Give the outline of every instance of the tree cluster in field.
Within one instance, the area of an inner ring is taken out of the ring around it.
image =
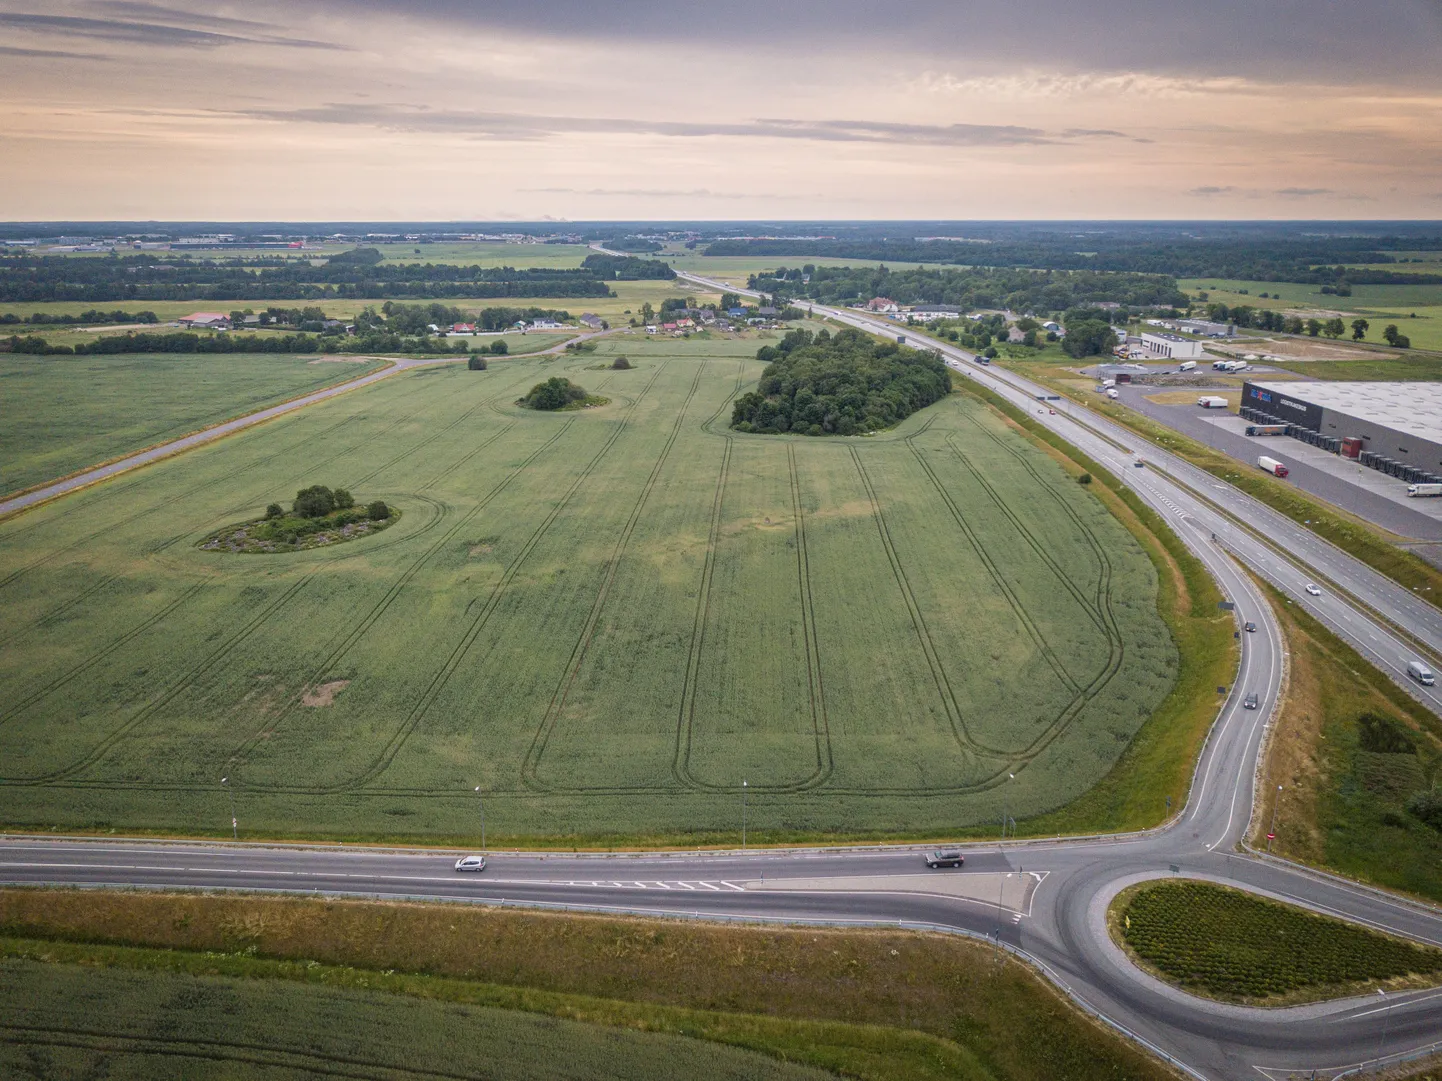
[[[518,403],[529,408],[544,411],[556,411],[603,403],[604,399],[589,395],[585,389],[563,377],[556,376],[534,385]]]
[[[135,323],[144,324],[154,324],[160,321],[153,311],[128,312],[123,310],[103,311],[91,309],[75,315],[37,312],[23,318],[12,313],[0,314],[0,325],[28,324],[33,325],[98,325]]]
[[[1090,302],[1113,301],[1135,308],[1185,308],[1188,299],[1171,277],[1147,274],[1001,269],[917,269],[893,270],[887,267],[832,267],[807,265],[750,276],[749,287],[776,297],[779,305],[788,299],[804,298],[835,305],[855,305],[882,296],[903,304],[944,304],[964,309],[993,308],[1043,312],[1060,311]]]
[[[1360,267],[1346,263],[1388,264],[1398,262],[1392,251],[1442,249],[1442,238],[1397,237],[1243,238],[1149,239],[1123,235],[1078,237],[1073,233],[1060,232],[986,242],[871,239],[799,240],[717,240],[708,246],[706,254],[759,257],[837,257],[882,262],[911,262],[999,268],[1014,267],[1130,272],[1171,276],[1293,282],[1324,285],[1336,292],[1353,284],[1436,284],[1438,275]]]
[[[1062,319],[1066,333],[1062,341],[1062,348],[1067,355],[1076,358],[1110,353],[1118,343],[1118,336],[1104,313],[1097,309],[1078,308],[1067,311]]]
[[[298,491],[288,513],[280,503],[270,503],[263,519],[224,529],[208,537],[200,546],[206,550],[224,550],[242,552],[269,552],[311,547],[351,539],[371,533],[388,526],[396,514],[383,500],[376,500],[363,507],[357,505],[349,490],[339,487],[332,489],[322,485],[314,485]]]
[[[1123,909],[1125,942],[1143,959],[1183,986],[1220,997],[1258,999],[1282,996],[1303,989],[1442,972],[1442,951],[1398,940],[1296,908],[1209,883],[1167,881],[1141,889]]]
[[[374,500],[363,508],[358,508],[352,494],[346,489],[339,487],[332,489],[322,485],[314,485],[297,491],[289,517],[304,519],[323,519],[341,525],[360,520],[383,521],[391,517],[391,510],[384,501]],[[288,517],[279,503],[272,503],[267,508],[266,519],[274,521]],[[349,515],[347,521],[334,520],[339,516]]]
[[[765,346],[758,351],[757,359],[768,362],[756,390],[740,396],[734,404],[731,427],[738,431],[770,434],[851,435],[892,427],[912,413],[946,396],[952,388],[950,372],[937,354],[879,342],[849,327],[833,336],[827,330],[814,334],[804,329],[790,330],[775,347]]]
[[[170,254],[164,262],[150,254],[84,259],[28,254],[0,256],[0,302],[76,301],[92,302],[180,300],[210,301],[364,299],[426,299],[532,297],[612,297],[608,281],[674,277],[668,265],[652,260],[597,255],[594,263],[575,268],[527,268],[359,262],[333,259],[317,267],[308,260],[273,258],[206,260]]]

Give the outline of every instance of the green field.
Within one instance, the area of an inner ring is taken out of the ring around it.
[[[1442,978],[1442,951],[1387,936],[1340,920],[1208,882],[1189,880],[1166,880],[1145,884],[1117,898],[1111,915],[1114,933],[1138,958],[1164,978],[1198,994],[1225,1000],[1277,1004],[1356,994],[1378,985],[1401,986],[1430,983]]]
[[[753,340],[651,341],[621,335],[585,357],[503,361],[482,374],[447,365],[408,373],[0,524],[0,602],[6,615],[0,678],[0,820],[14,825],[214,830],[229,826],[221,775],[234,778],[243,830],[300,835],[455,837],[475,829],[475,786],[482,786],[493,837],[713,834],[739,827],[741,780],[749,782],[751,828],[764,832],[934,831],[1044,812],[1073,800],[1104,776],[1173,685],[1178,656],[1156,608],[1156,570],[1136,541],[1092,494],[977,402],[954,395],[877,439],[846,440],[737,436],[724,427],[732,398],[760,374]],[[375,539],[262,560],[197,551],[197,541],[312,482],[341,486],[401,509],[404,520]],[[612,404],[580,413],[541,415],[512,405],[535,381],[563,373]],[[329,707],[301,705],[308,689],[345,682]],[[617,351],[631,355],[632,372],[586,370]]]
[[[502,1081],[583,1081],[603,1077],[662,1079],[700,1077],[744,1081],[817,1081],[834,1075],[753,1052],[675,1035],[596,1025],[520,1012],[378,992],[320,987],[279,979],[261,980],[63,964],[0,958],[0,1074],[7,1076],[224,1079],[240,1077],[278,1081],[323,1076],[398,1078],[461,1077]]]
[[[260,354],[198,355],[34,356],[0,353],[0,494],[27,488],[125,454],[303,394],[317,388],[358,377],[384,365],[365,359],[347,363],[318,362],[316,358]]]

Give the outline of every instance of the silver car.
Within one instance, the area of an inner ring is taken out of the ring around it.
[[[484,856],[478,855],[468,855],[456,861],[455,866],[455,870],[459,872],[466,871],[473,871],[477,872],[485,870],[486,862]]]

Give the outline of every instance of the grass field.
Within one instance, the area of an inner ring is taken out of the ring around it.
[[[1398,988],[1429,985],[1442,979],[1442,952],[1292,906],[1212,883],[1192,880],[1164,880],[1142,884],[1117,896],[1109,915],[1114,937],[1155,974],[1194,993],[1226,1001],[1279,1005],[1364,993],[1376,987]]]
[[[383,366],[382,362],[365,360],[349,363],[317,362],[316,358],[258,354],[220,356],[184,355],[48,356],[0,355],[0,494],[23,489],[300,395],[323,386],[352,379]]]
[[[1175,1075],[1111,1031],[1086,1019],[1032,969],[972,939],[907,931],[770,927],[569,915],[468,905],[335,902],[303,898],[177,895],[99,891],[0,890],[0,956],[199,976],[233,976],[298,983],[322,992],[357,989],[526,1012],[644,1032],[691,1036],[758,1051],[870,1081],[1054,1081],[1060,1077],[1158,1081]],[[671,1076],[710,1078],[706,1069]]]
[[[1271,592],[1271,599],[1288,639],[1292,669],[1289,693],[1269,748],[1259,822],[1272,820],[1274,793],[1283,786],[1273,851],[1296,861],[1333,869],[1375,884],[1442,902],[1442,835],[1405,809],[1411,795],[1437,782],[1442,764],[1442,722],[1298,606]],[[1409,753],[1369,751],[1362,744],[1359,717],[1368,712],[1389,718],[1411,733],[1417,748]]]
[[[1156,608],[1157,576],[1144,550],[1099,500],[978,402],[955,395],[878,439],[840,441],[734,436],[724,426],[732,397],[760,373],[753,340],[654,341],[619,335],[584,357],[505,361],[480,374],[449,366],[411,372],[0,524],[0,602],[6,614],[0,682],[0,820],[17,825],[205,830],[229,826],[220,775],[234,778],[243,830],[296,835],[459,837],[475,828],[474,786],[484,788],[491,836],[730,836],[748,780],[751,829],[762,836],[949,829],[1051,810],[1078,797],[1107,773],[1176,680],[1178,654]],[[312,483],[343,486],[401,509],[404,520],[383,535],[330,549],[258,559],[197,551],[200,538]],[[512,406],[529,385],[565,373],[612,404],[578,414],[540,415]],[[350,681],[326,708],[300,704],[309,687]],[[585,370],[620,351],[637,366],[622,373]]]
[[[635,1031],[511,1011],[364,990],[315,987],[282,980],[243,979],[0,959],[0,1074],[24,1077],[43,1063],[45,1076],[128,1078],[178,1077],[286,1079],[329,1075],[396,1078],[462,1077],[500,1081],[563,1081],[622,1076],[643,1081],[701,1076],[739,1081],[816,1081],[833,1075],[741,1049],[668,1034]]]

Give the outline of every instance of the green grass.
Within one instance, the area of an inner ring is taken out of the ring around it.
[[[1178,281],[1178,287],[1192,295],[1201,290],[1209,293],[1209,302],[1221,302],[1230,305],[1242,304],[1279,311],[1279,305],[1302,306],[1335,310],[1351,310],[1355,308],[1395,308],[1442,305],[1442,276],[1435,284],[1411,285],[1353,285],[1351,296],[1342,297],[1320,293],[1320,285],[1293,283],[1213,279],[1183,279]],[[1409,272],[1413,269],[1405,264],[1389,268],[1401,272]],[[1262,292],[1270,293],[1270,298],[1259,297]]]
[[[1442,357],[1419,354],[1404,354],[1394,358],[1380,356],[1375,359],[1313,361],[1309,362],[1291,360],[1284,362],[1289,370],[1307,379],[1373,381],[1442,381]],[[1442,322],[1442,310],[1439,310],[1439,322]]]
[[[644,1032],[444,1000],[275,979],[249,979],[142,968],[84,965],[36,961],[12,956],[0,961],[0,1073],[22,1077],[43,1063],[45,1076],[233,1078],[293,1078],[339,1071],[344,1076],[447,1076],[532,1081],[617,1077],[644,1079],[686,1076],[764,1081],[819,1081],[831,1074],[740,1049],[666,1033]],[[110,950],[108,961],[129,959]]]
[[[844,441],[738,436],[724,428],[732,397],[760,374],[753,340],[648,341],[619,335],[588,356],[418,369],[0,524],[0,597],[7,623],[0,676],[0,820],[16,825],[202,831],[229,827],[221,774],[233,777],[243,834],[454,839],[475,830],[474,787],[484,788],[491,836],[518,839],[732,839],[745,778],[753,837],[940,833],[998,819],[1003,801],[1018,819],[1064,806],[1104,778],[1177,680],[1178,653],[1156,608],[1157,576],[1145,550],[1097,497],[980,403],[956,394],[879,438]],[[225,524],[260,514],[274,495],[320,481],[382,499],[405,515],[383,538],[259,560],[198,551],[194,543]],[[541,414],[512,405],[524,389],[553,374],[572,375],[611,404],[579,413]],[[324,709],[300,704],[310,687],[350,681]],[[584,367],[624,351],[636,369],[596,374]]]
[[[306,393],[317,388],[356,378],[384,365],[363,359],[355,363],[317,362],[316,358],[261,354],[220,356],[183,355],[35,356],[0,354],[0,493],[24,489]]]
[[[946,1077],[974,1081],[1051,1081],[1056,1078],[1162,1079],[1173,1075],[1135,1047],[1082,1016],[1032,969],[971,939],[903,931],[767,927],[569,915],[451,904],[399,904],[230,895],[208,896],[98,891],[0,890],[0,954],[157,972],[293,981],[318,990],[363,989],[713,1040],[877,1081]]]
[[[1435,901],[1442,901],[1442,834],[1406,810],[1411,795],[1442,780],[1442,722],[1301,608],[1272,591],[1272,601],[1287,635],[1292,669],[1289,694],[1269,751],[1266,793],[1284,786],[1273,850],[1283,856]],[[1388,718],[1412,734],[1417,749],[1409,753],[1381,753],[1363,748],[1358,717],[1368,712]],[[1270,799],[1257,816],[1271,818]]]
[[[1352,924],[1216,884],[1192,880],[1168,880],[1144,884],[1114,901],[1111,918],[1114,933],[1137,958],[1165,979],[1206,997],[1252,1003],[1279,1004],[1356,994],[1378,985],[1405,986],[1442,978],[1442,951],[1387,936]]]

